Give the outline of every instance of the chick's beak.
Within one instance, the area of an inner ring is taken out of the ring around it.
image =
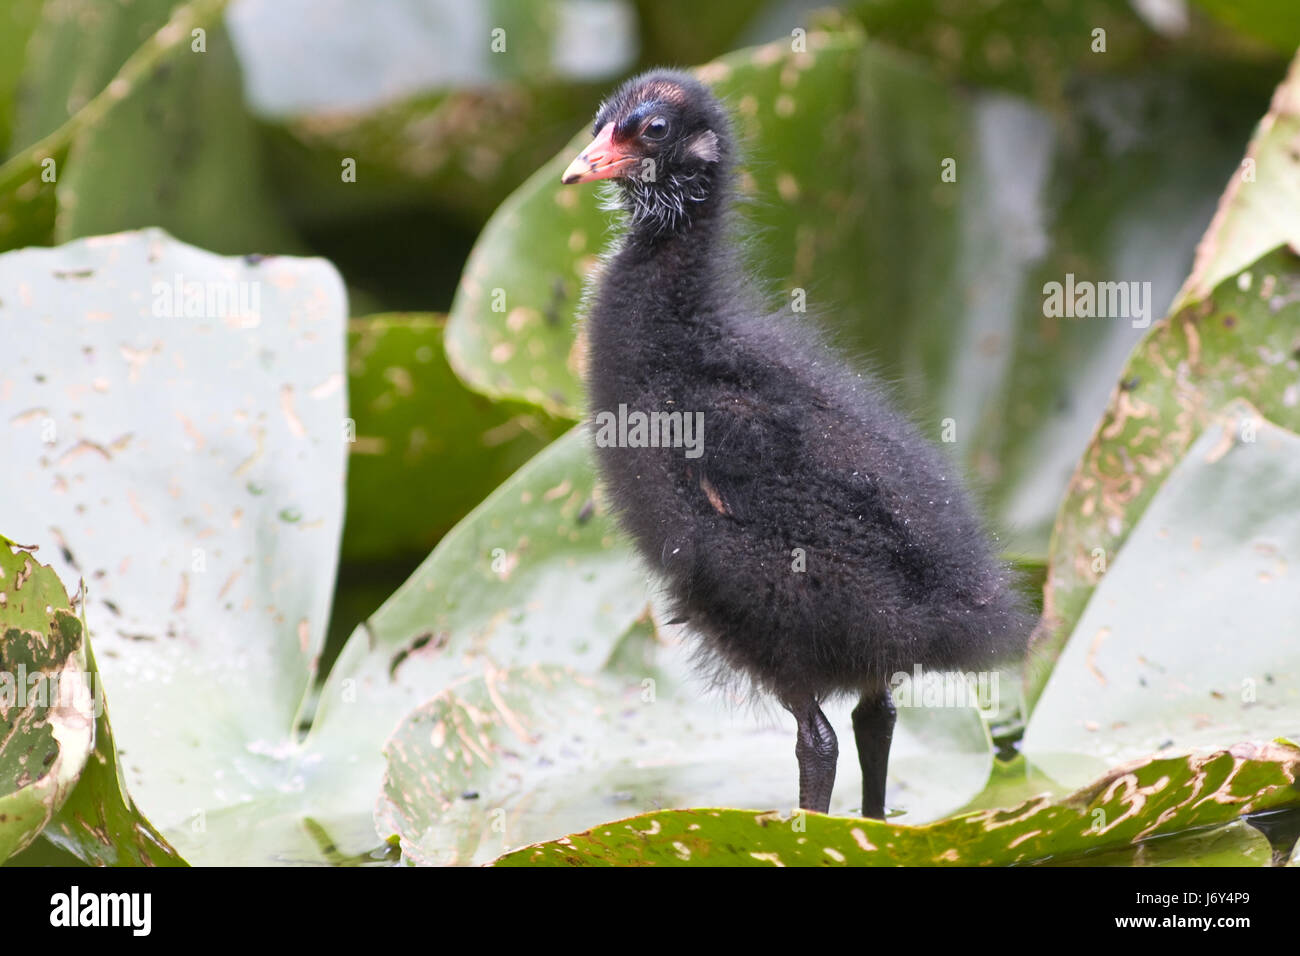
[[[614,124],[610,122],[603,127],[592,142],[575,158],[562,175],[562,184],[584,183],[618,176],[629,166],[637,161],[636,155],[615,145],[613,141]]]

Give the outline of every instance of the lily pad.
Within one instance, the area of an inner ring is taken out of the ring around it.
[[[89,589],[84,609],[113,708],[121,775],[140,806],[187,858],[201,863],[317,853],[301,822],[312,795],[302,793],[298,724],[325,629],[342,522],[344,443],[344,299],[337,273],[321,261],[223,259],[149,230],[0,256],[0,338],[11,344],[0,385],[13,412],[0,429],[0,519],[20,540],[51,544],[60,576],[85,578]],[[266,830],[255,852],[237,837],[258,825]]]
[[[1011,808],[979,811],[919,827],[906,827],[880,821],[844,819],[812,814],[782,815],[725,809],[669,810],[613,822],[550,842],[520,849],[498,859],[497,866],[645,865],[821,866],[957,866],[1081,862],[1090,854],[1121,849],[1171,833],[1229,823],[1245,813],[1300,803],[1296,782],[1300,751],[1279,744],[1242,745],[1209,755],[1145,759],[1115,769],[1088,786],[1060,800],[1040,797]]]
[[[1237,740],[1262,739],[1293,733],[1300,722],[1300,592],[1292,578],[1300,561],[1300,515],[1293,506],[1300,483],[1300,437],[1268,423],[1253,409],[1241,402],[1203,432],[1165,479],[1103,576],[1050,677],[1029,722],[1021,749],[1029,761],[1063,784],[1076,785],[1120,761],[1166,749],[1216,748]]]
[[[383,745],[404,716],[456,681],[512,661],[522,664],[548,661],[597,671],[614,650],[618,641],[646,612],[644,577],[631,563],[621,561],[604,506],[592,498],[592,481],[577,434],[571,434],[547,447],[504,483],[444,537],[407,582],[349,638],[322,689],[306,747],[317,762],[312,773],[346,791],[329,812],[314,817],[346,854],[367,850],[389,833],[376,835],[373,813],[384,775]]]

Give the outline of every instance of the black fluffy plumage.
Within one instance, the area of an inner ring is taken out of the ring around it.
[[[723,670],[744,675],[780,700],[800,720],[801,803],[824,811],[830,787],[806,778],[817,761],[834,763],[835,739],[817,705],[834,694],[857,693],[864,700],[859,752],[881,706],[889,709],[884,754],[892,728],[892,705],[881,699],[891,675],[918,665],[931,670],[987,670],[1023,652],[1032,622],[969,501],[956,468],[895,409],[880,382],[849,368],[798,315],[766,307],[738,257],[730,211],[735,146],[727,114],[713,94],[686,73],[659,70],[631,80],[601,107],[594,124],[598,142],[566,174],[565,182],[615,178],[629,225],[588,299],[588,392],[593,415],[619,411],[703,413],[702,454],[689,458],[683,448],[597,447],[598,468],[620,521],[702,642],[706,656]],[[864,813],[882,813],[884,767],[870,768],[864,752],[864,773],[878,773],[880,798],[864,797]]]

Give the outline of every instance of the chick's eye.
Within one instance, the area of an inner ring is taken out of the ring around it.
[[[642,133],[643,138],[653,141],[658,141],[664,139],[668,131],[668,121],[662,117],[653,117],[646,125]]]

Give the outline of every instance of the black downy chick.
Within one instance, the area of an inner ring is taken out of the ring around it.
[[[883,818],[886,770],[895,717],[888,679],[899,671],[989,669],[1024,652],[1032,622],[970,505],[956,469],[892,407],[880,383],[851,370],[793,315],[765,310],[729,239],[734,144],[728,116],[715,96],[688,74],[660,69],[632,79],[598,109],[594,140],[562,175],[564,184],[615,179],[629,226],[593,290],[588,309],[588,384],[599,470],[620,522],[702,642],[701,650],[717,674],[736,674],[774,695],[796,717],[801,808],[827,813],[836,770],[837,739],[819,705],[834,694],[860,695],[852,719],[863,776],[862,815]],[[621,405],[624,422],[658,413],[649,430],[664,444],[686,445],[689,424],[704,424],[694,447],[646,447],[648,434],[611,441]]]

